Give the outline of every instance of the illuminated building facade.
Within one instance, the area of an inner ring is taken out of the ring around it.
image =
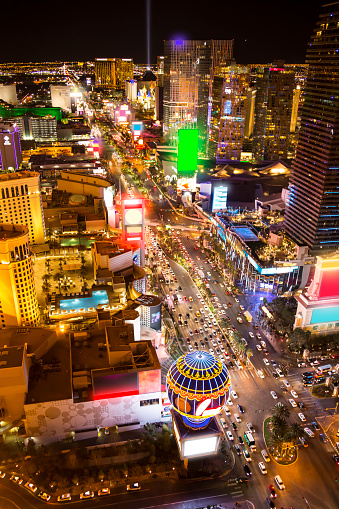
[[[164,119],[164,133],[170,144],[176,146],[178,141],[178,130],[197,128],[199,132],[199,156],[208,157],[208,146],[214,78],[216,66],[225,65],[232,59],[233,47],[233,40],[184,40],[180,41],[169,40],[164,42],[164,93],[163,97]]]
[[[43,117],[30,117],[26,116],[20,117],[16,117],[15,121],[19,129],[20,137],[21,140],[34,140],[39,142],[48,141],[53,141],[57,139],[57,119],[53,116],[48,115]]]
[[[247,102],[247,92],[249,80],[249,75],[245,72],[241,72],[235,67],[230,67],[225,70],[222,76],[216,76],[214,80],[209,146],[209,154],[213,159],[215,156],[218,162],[233,160],[240,160],[243,144]]]
[[[337,86],[339,79],[339,2],[324,6],[307,51],[306,60],[308,71],[304,94],[304,101],[301,107],[301,123],[295,160],[292,163],[292,174],[289,185],[288,207],[285,217],[285,228],[294,240],[306,245],[316,252],[322,249],[333,249],[339,247],[339,125],[338,121],[339,101]]]
[[[133,80],[133,59],[109,58],[95,58],[95,79],[97,87],[110,88],[125,89],[125,80]]]
[[[42,244],[45,240],[45,228],[41,194],[39,179],[40,179],[39,173],[26,171],[18,173],[12,173],[0,174],[0,223],[10,223],[16,225],[27,225],[29,234],[29,240],[30,244]]]
[[[7,224],[1,223],[0,229],[0,328],[12,326],[36,326],[39,321],[39,308],[37,299],[34,279],[29,244],[29,232],[27,226]]]
[[[8,85],[0,84],[0,99],[7,103],[12,104],[12,105],[17,104],[17,100],[16,85],[14,84]]]
[[[260,160],[276,160],[280,158],[286,158],[288,153],[290,129],[295,78],[295,73],[291,70],[287,70],[280,67],[266,67],[258,70],[256,81],[255,119],[253,135],[253,153],[256,158]]]
[[[303,328],[303,329],[312,333],[329,333],[338,332],[339,328],[339,253],[337,252],[329,256],[318,256],[317,258],[314,276],[307,291],[296,298],[298,304],[294,326]]]
[[[11,168],[13,170],[17,170],[20,166],[22,160],[20,139],[19,134],[19,128],[13,125],[5,123],[0,123],[0,167],[1,171],[6,171]]]

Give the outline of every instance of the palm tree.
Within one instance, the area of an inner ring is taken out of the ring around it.
[[[279,402],[277,403],[276,403],[273,409],[273,414],[274,416],[278,416],[282,418],[287,419],[290,415],[290,411],[287,407],[287,406]]]
[[[271,418],[270,423],[272,434],[278,436],[283,439],[288,429],[288,425],[286,419],[283,417],[279,415],[273,415]]]
[[[63,273],[59,272],[58,272],[54,274],[53,279],[55,281],[58,283],[59,293],[61,293],[61,280],[63,277]]]
[[[284,443],[284,442],[283,438],[278,435],[274,434],[272,434],[269,440],[269,446],[273,448],[272,449],[280,454],[282,450]]]
[[[288,434],[291,441],[295,445],[300,438],[304,438],[305,437],[305,433],[304,429],[300,423],[294,422],[290,427]]]
[[[246,352],[246,367],[249,359],[249,358],[253,356],[253,350],[250,348],[248,348]]]

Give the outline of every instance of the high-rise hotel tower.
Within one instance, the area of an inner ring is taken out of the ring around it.
[[[307,50],[306,61],[309,67],[305,89],[304,102],[301,108],[301,122],[296,157],[292,164],[292,174],[289,185],[288,206],[285,219],[285,228],[294,240],[309,247],[315,252],[338,248],[339,244],[339,57],[339,2],[324,5]]]
[[[163,102],[164,114],[164,135],[172,145],[178,144],[178,129],[198,129],[199,141],[199,154],[203,157],[207,157],[208,151],[210,124],[215,70],[217,66],[224,66],[229,64],[233,55],[233,40],[169,40],[164,42],[164,98]]]

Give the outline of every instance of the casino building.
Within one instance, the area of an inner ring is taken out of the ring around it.
[[[151,341],[143,340],[136,341],[133,324],[128,322],[131,315],[127,314],[114,320],[111,325],[95,330],[71,333],[65,337],[59,336],[53,330],[41,328],[20,328],[14,327],[3,329],[0,340],[0,350],[1,358],[7,361],[0,363],[0,391],[2,411],[2,420],[7,423],[22,419],[23,414],[27,436],[33,437],[37,443],[46,443],[63,440],[67,438],[76,440],[97,436],[102,427],[118,426],[120,431],[138,428],[149,422],[161,421],[162,402],[161,383],[161,367]],[[98,321],[103,323],[102,312],[98,311]]]
[[[182,356],[172,364],[167,374],[166,385],[169,400],[172,405],[172,418],[174,435],[176,439],[181,458],[186,461],[190,458],[217,453],[220,437],[222,433],[216,418],[229,398],[231,387],[231,381],[225,365],[214,356],[204,351],[195,351]]]

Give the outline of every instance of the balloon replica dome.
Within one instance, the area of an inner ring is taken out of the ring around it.
[[[184,422],[188,427],[195,429],[201,429],[207,426],[211,418],[219,413],[222,407],[228,400],[231,388],[231,382],[228,371],[223,363],[213,355],[204,351],[195,351],[182,356],[173,363],[168,371],[166,383],[168,396],[175,411],[181,415]]]

